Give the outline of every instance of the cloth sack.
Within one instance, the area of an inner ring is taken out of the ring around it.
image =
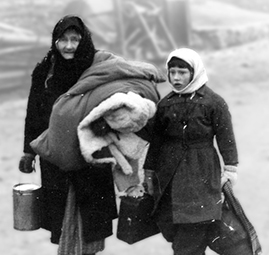
[[[143,194],[145,195],[141,197],[135,197],[127,196],[121,197],[120,207],[119,214],[117,230],[117,238],[129,244],[132,244],[154,235],[161,233],[156,223],[151,216],[154,204],[154,200],[153,197],[147,194]]]
[[[30,144],[34,151],[44,159],[56,165],[61,169],[65,171],[78,170],[87,166],[87,163],[81,153],[79,141],[78,139],[77,128],[82,120],[97,106],[102,102],[114,95],[120,93],[126,93],[132,91],[155,103],[158,101],[158,96],[152,82],[145,80],[134,79],[130,80],[122,80],[108,83],[97,88],[82,95],[63,95],[55,102],[50,119],[49,128],[46,130],[36,139]]]

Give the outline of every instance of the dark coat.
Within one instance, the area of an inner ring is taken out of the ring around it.
[[[154,127],[154,133],[144,167],[146,169],[152,169],[156,171],[160,189],[156,191],[156,215],[160,221],[169,221],[175,223],[192,223],[206,221],[214,219],[220,219],[221,215],[221,166],[219,156],[214,145],[214,138],[216,140],[219,150],[225,165],[234,165],[238,163],[238,159],[236,145],[232,126],[231,117],[226,103],[222,98],[205,85],[197,91],[193,97],[189,94],[181,95],[172,92],[162,99],[158,106]]]
[[[27,111],[25,122],[24,152],[35,154],[30,146],[30,142],[39,136],[42,132],[48,128],[52,108],[56,99],[71,88],[77,81],[81,75],[86,69],[91,67],[95,53],[95,49],[91,39],[91,35],[89,31],[78,17],[67,16],[60,20],[56,25],[52,34],[52,45],[50,50],[42,62],[37,64],[32,75],[32,84],[28,100]],[[49,163],[41,158],[40,162],[43,197],[42,222],[42,227],[47,230],[51,231],[51,240],[54,244],[59,242],[69,186],[72,183],[75,189],[77,203],[79,204],[82,220],[84,238],[86,242],[102,239],[112,234],[112,222],[117,216],[113,178],[110,165],[105,165],[102,167],[90,167],[67,173],[62,171],[56,166]],[[74,59],[70,60],[63,59],[55,47],[55,42],[68,27],[75,27],[82,34],[82,38],[76,51]]]
[[[83,237],[85,242],[89,242],[103,239],[113,234],[112,229],[112,220],[117,218],[117,212],[113,178],[110,164],[103,165],[103,167],[90,167],[76,171],[65,172],[60,171],[58,167],[48,162],[41,159],[42,177],[42,189],[43,193],[42,200],[42,228],[51,231],[51,243],[59,243],[66,204],[66,201],[68,193],[69,185],[73,184],[76,195],[76,202],[81,214],[83,229]]]

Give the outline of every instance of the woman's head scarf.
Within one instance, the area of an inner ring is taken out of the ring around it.
[[[57,89],[59,94],[63,93],[75,84],[85,70],[91,66],[93,61],[94,57],[96,51],[93,43],[90,31],[84,23],[81,18],[76,16],[68,15],[58,21],[53,30],[52,35],[52,41],[50,50],[44,60],[44,61],[48,63],[50,67],[45,84],[48,87],[53,86],[55,91]],[[67,29],[73,29],[81,35],[81,39],[76,51],[73,59],[64,59],[58,50],[56,46],[56,42],[64,33]]]
[[[52,35],[52,43],[51,47],[52,53],[56,55],[57,57],[61,56],[56,47],[56,41],[63,35],[65,31],[69,29],[73,29],[78,32],[81,36],[82,37],[78,47],[75,53],[75,59],[83,59],[81,58],[85,57],[88,59],[93,59],[93,56],[95,52],[94,46],[92,40],[91,33],[87,27],[82,20],[82,19],[76,16],[67,15],[58,21],[53,30]]]
[[[167,59],[166,63],[166,67],[169,75],[169,69],[168,64],[172,58],[178,58],[185,61],[186,62],[192,67],[194,71],[192,80],[190,82],[186,87],[180,90],[175,89],[171,84],[172,89],[175,93],[182,94],[187,94],[192,93],[199,89],[201,87],[208,81],[208,77],[202,61],[198,53],[191,49],[185,48],[181,48],[175,50],[170,53]]]

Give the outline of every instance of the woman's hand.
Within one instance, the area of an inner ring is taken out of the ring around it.
[[[127,196],[136,197],[142,197],[144,195],[145,191],[144,187],[142,186],[144,185],[135,185],[137,186],[133,186],[127,189],[126,194],[127,192]]]
[[[29,153],[25,153],[21,158],[19,164],[19,170],[24,173],[33,173],[31,172],[35,171],[35,155]]]

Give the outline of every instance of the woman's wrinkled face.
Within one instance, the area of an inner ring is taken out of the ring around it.
[[[76,31],[73,29],[68,29],[70,30],[66,30],[63,34],[56,42],[56,47],[64,59],[73,59],[74,57],[75,51],[76,51],[81,39],[81,35]]]
[[[169,70],[169,78],[170,82],[173,86],[175,89],[180,90],[184,89],[190,82],[191,80],[192,75],[189,69],[187,68],[171,67]]]

